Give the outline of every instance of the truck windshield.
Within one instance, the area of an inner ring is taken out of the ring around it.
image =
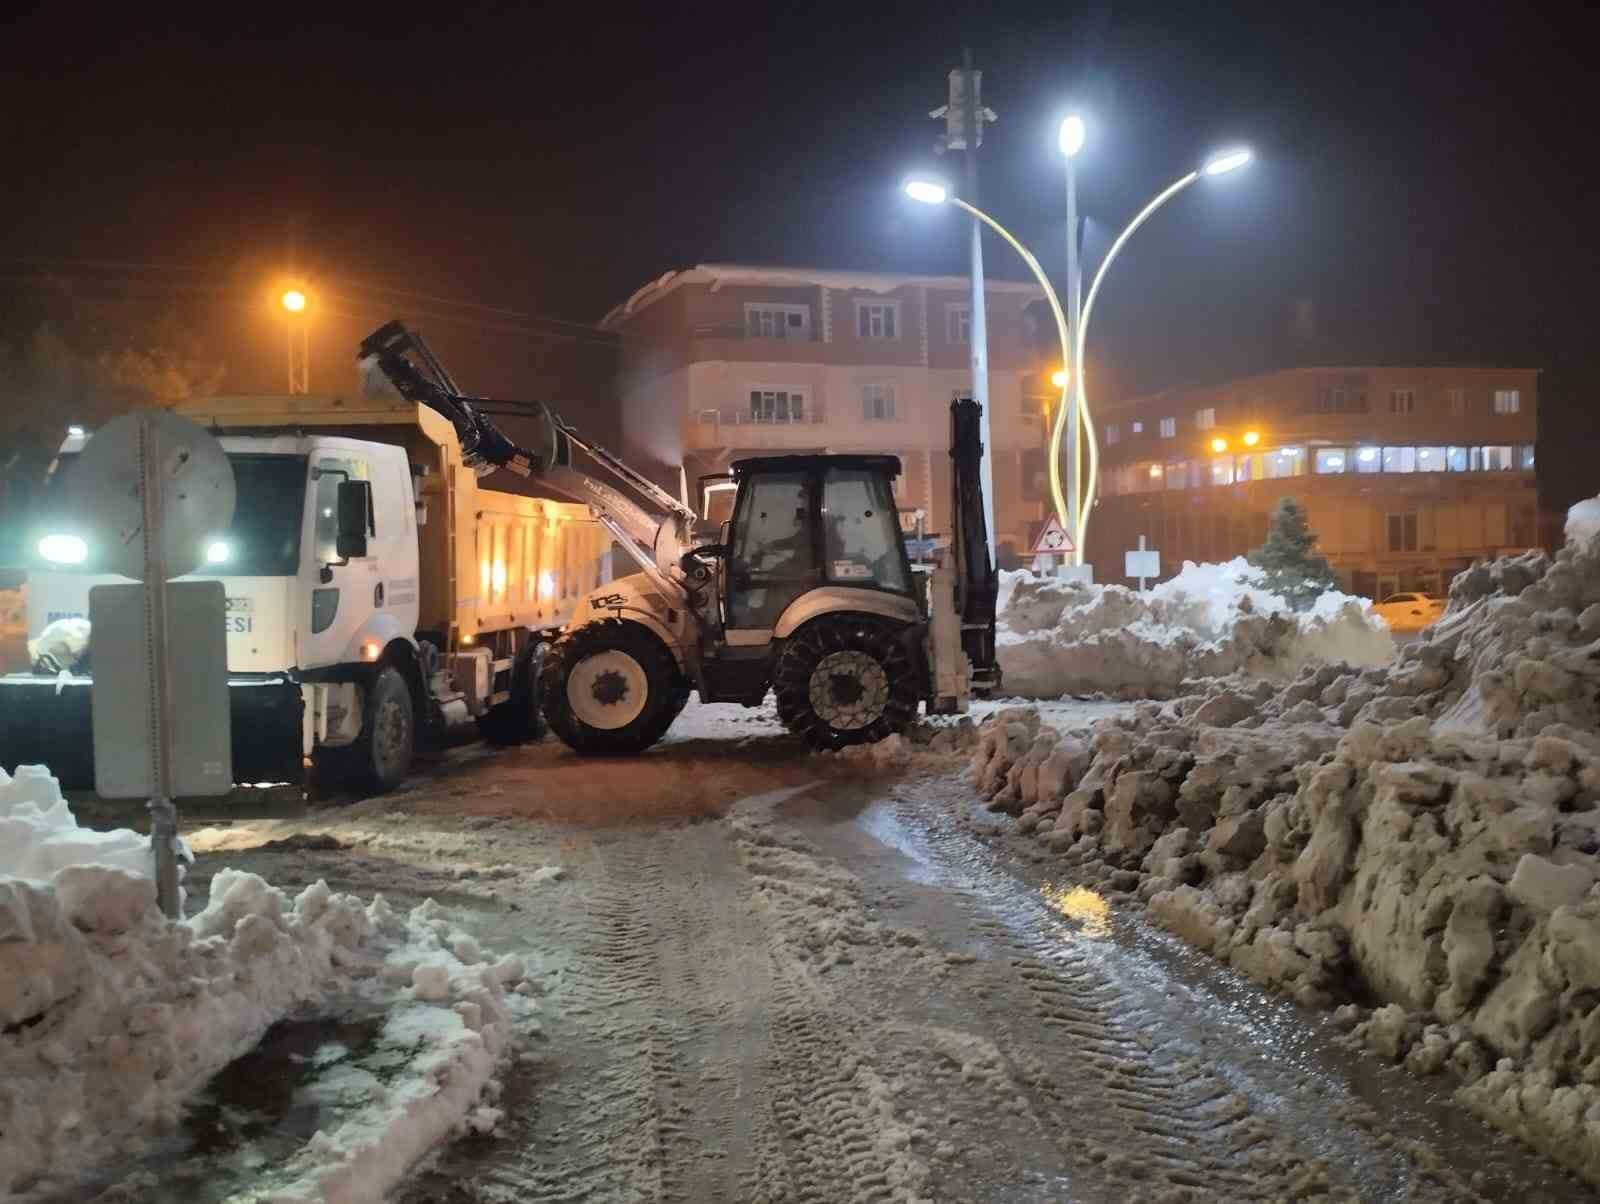
[[[237,492],[232,523],[226,531],[209,535],[202,565],[194,573],[199,576],[292,576],[298,571],[303,509],[306,494],[307,460],[304,456],[272,454],[229,453]],[[104,572],[103,558],[98,556],[92,532],[78,530],[90,525],[86,519],[72,516],[72,475],[79,461],[76,452],[60,455],[32,525],[38,534],[32,541],[36,549],[39,536],[55,533],[79,533],[88,546],[88,556],[81,564],[65,565],[33,558],[34,567],[45,571]]]

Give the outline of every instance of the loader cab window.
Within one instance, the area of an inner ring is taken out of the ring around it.
[[[367,459],[359,456],[323,456],[316,459],[315,465],[321,474],[315,482],[316,498],[315,548],[317,564],[329,564],[339,559],[337,548],[338,520],[338,487],[346,478],[343,474],[348,474],[349,480],[371,480]]]
[[[733,628],[764,629],[773,627],[782,611],[796,598],[819,584],[813,525],[812,476],[803,472],[752,473],[739,490],[730,532],[731,552],[728,561],[728,626]]]
[[[873,587],[900,593],[909,593],[909,570],[900,533],[898,513],[891,483],[881,472],[852,468],[832,468],[826,473],[822,502],[825,574],[834,584]]]

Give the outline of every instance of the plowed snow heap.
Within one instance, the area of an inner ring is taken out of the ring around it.
[[[1600,536],[1586,536],[1551,559],[1537,552],[1476,567],[1455,579],[1446,616],[1391,668],[1305,667],[1287,688],[1239,676],[1206,683],[1176,702],[1143,704],[1130,718],[1102,722],[1087,742],[1049,730],[1025,707],[1002,712],[986,727],[973,765],[981,791],[995,808],[1020,813],[1019,828],[1114,888],[1139,892],[1162,923],[1258,980],[1283,988],[1308,1006],[1351,1000],[1383,1003],[1358,1030],[1371,1043],[1427,1073],[1451,1067],[1467,1082],[1464,1095],[1480,1111],[1600,1180],[1600,680]]]
[[[1394,645],[1385,625],[1371,614],[1364,600],[1337,593],[1325,594],[1309,612],[1295,613],[1282,598],[1254,584],[1260,575],[1241,558],[1221,564],[1187,564],[1175,578],[1143,593],[1120,586],[1081,585],[1023,572],[1003,574],[997,649],[1007,692],[1025,698],[1049,698],[1071,693],[1103,692],[1126,698],[1168,698],[1177,693],[1186,680],[1240,672],[1266,679],[1285,681],[1305,664],[1339,661],[1359,666],[1384,665],[1394,658]]]

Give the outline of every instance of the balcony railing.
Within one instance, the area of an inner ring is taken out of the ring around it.
[[[772,427],[821,425],[826,421],[824,413],[815,407],[807,407],[799,416],[766,412],[754,412],[746,405],[702,409],[698,411],[698,423],[703,426],[749,426]]]

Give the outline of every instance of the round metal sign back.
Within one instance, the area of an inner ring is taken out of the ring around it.
[[[160,506],[153,528],[159,532],[159,560],[166,580],[192,572],[206,562],[208,548],[226,534],[232,521],[236,498],[234,474],[219,440],[198,425],[167,411],[150,409],[121,416],[93,434],[85,446],[71,478],[76,509],[91,534],[94,561],[107,571],[143,581],[146,567],[144,486],[147,457],[157,483]]]

